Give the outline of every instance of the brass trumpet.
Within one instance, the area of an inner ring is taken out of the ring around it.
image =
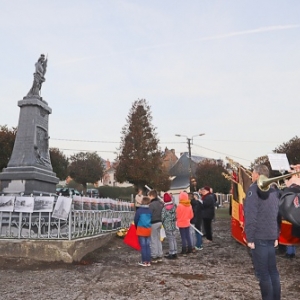
[[[293,175],[300,174],[300,171],[299,171],[292,173],[283,175],[281,176],[270,178],[269,178],[264,175],[260,175],[258,179],[257,180],[257,185],[259,189],[263,191],[267,191],[269,190],[272,183],[278,182],[282,179],[289,178],[287,177],[292,177]],[[279,187],[279,184],[276,185]]]

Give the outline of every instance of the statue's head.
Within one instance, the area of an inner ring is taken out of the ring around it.
[[[44,61],[45,59],[45,55],[43,54],[41,54],[39,60],[40,61]]]

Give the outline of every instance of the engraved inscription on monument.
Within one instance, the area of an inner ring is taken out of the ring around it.
[[[36,129],[36,143],[34,147],[35,150],[36,160],[37,163],[47,167],[51,166],[51,162],[50,160],[49,153],[48,149],[49,149],[48,143],[49,137],[46,130],[41,127],[37,126]]]

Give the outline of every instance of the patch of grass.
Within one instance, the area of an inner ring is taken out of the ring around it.
[[[227,207],[223,207],[219,208],[215,210],[217,220],[218,219],[229,219],[232,217],[229,214],[229,208]]]

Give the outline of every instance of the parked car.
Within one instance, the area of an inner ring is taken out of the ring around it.
[[[99,193],[98,189],[87,189],[86,194],[88,196],[94,198],[99,198]]]
[[[57,188],[56,190],[56,194],[58,195],[67,196],[71,196],[76,195],[80,196],[82,194],[79,191],[73,188],[70,188],[64,187],[62,188]]]

